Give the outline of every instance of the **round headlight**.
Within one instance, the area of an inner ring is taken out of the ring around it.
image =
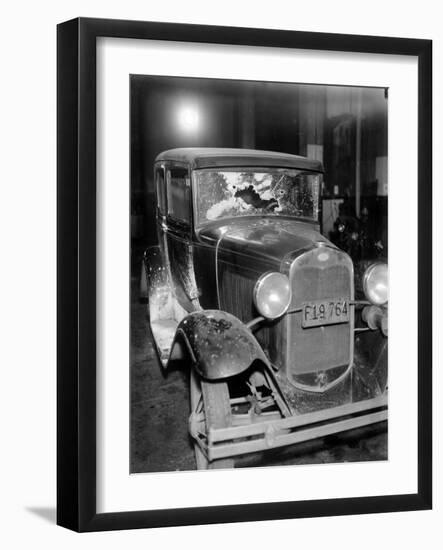
[[[385,305],[388,301],[388,266],[384,263],[375,263],[368,267],[365,272],[363,278],[363,289],[366,297],[373,305]]]
[[[265,274],[260,277],[255,285],[253,295],[254,303],[257,309],[262,316],[268,319],[275,319],[286,313],[291,301],[291,290],[289,281],[287,276],[278,272],[271,272]]]

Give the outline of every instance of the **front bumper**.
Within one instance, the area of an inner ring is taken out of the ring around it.
[[[192,425],[192,414],[190,420],[190,433],[210,462],[219,459],[263,451],[280,447],[288,446],[380,422],[387,420],[387,392],[376,398],[365,400],[315,412],[284,418],[259,421],[250,424],[217,429],[211,428],[207,435],[207,440],[198,437]]]

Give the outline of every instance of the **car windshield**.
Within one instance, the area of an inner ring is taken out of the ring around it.
[[[321,178],[322,174],[290,169],[261,169],[241,168],[243,169],[204,170],[195,171],[195,189],[196,221],[198,226],[210,221],[231,217],[258,215],[275,215],[299,217],[317,221]]]

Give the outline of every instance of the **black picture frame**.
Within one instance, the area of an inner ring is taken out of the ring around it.
[[[432,44],[430,40],[304,32],[149,22],[79,18],[58,25],[57,168],[58,191],[57,210],[58,249],[57,334],[58,347],[57,360],[57,454],[57,524],[78,531],[91,531],[312,517],[431,509],[432,503],[432,210]],[[98,37],[127,38],[221,44],[415,56],[418,60],[418,375],[418,489],[416,494],[220,506],[112,513],[96,513],[96,240],[96,41]]]

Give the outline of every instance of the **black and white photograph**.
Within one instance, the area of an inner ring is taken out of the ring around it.
[[[376,461],[388,461],[388,118],[388,88],[158,76],[134,74],[130,75],[131,306],[130,313],[130,473],[138,473]]]

